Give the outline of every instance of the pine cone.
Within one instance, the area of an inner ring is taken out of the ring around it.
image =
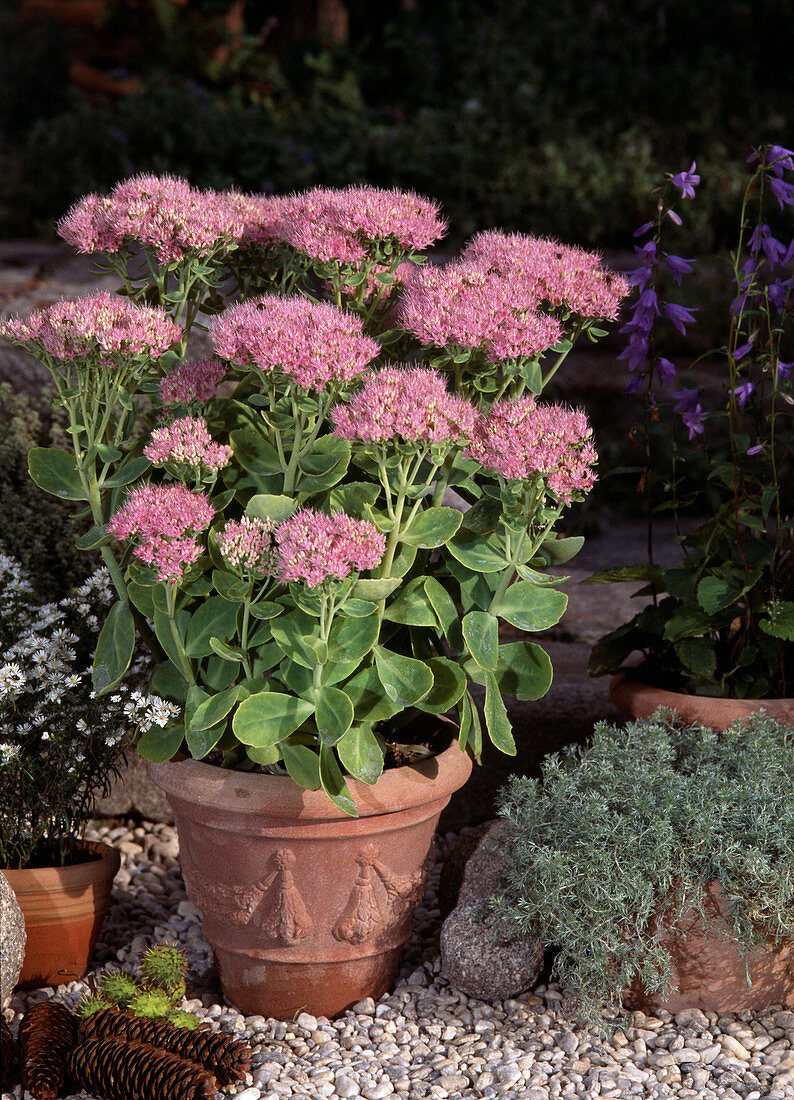
[[[68,1056],[76,1041],[76,1020],[71,1011],[62,1004],[54,1001],[45,1001],[35,1005],[26,1013],[20,1025],[19,1040],[21,1070],[20,1075],[24,1089],[28,1090],[36,1100],[53,1100],[61,1094],[66,1075],[66,1063]]]
[[[80,1023],[79,1032],[80,1041],[92,1038],[112,1036],[150,1044],[198,1064],[211,1071],[222,1085],[243,1080],[250,1067],[251,1051],[248,1045],[223,1032],[214,1032],[207,1029],[191,1030],[176,1027],[166,1020],[132,1016],[125,1012],[112,1009],[95,1012]]]
[[[209,1100],[214,1100],[217,1088],[215,1077],[203,1068],[176,1055],[144,1043],[117,1038],[97,1038],[81,1041],[71,1052],[68,1064],[69,1077],[75,1086],[106,1100]]]
[[[0,1092],[4,1091],[6,1087],[6,1083],[10,1075],[10,1071],[13,1060],[14,1045],[9,1025],[4,1017],[0,1014]]]

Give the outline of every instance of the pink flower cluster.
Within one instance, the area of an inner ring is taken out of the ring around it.
[[[537,300],[523,280],[504,276],[478,263],[459,261],[441,266],[430,266],[414,270],[406,279],[403,297],[397,312],[397,322],[424,343],[440,347],[448,345],[483,349],[490,357],[498,359],[532,358],[557,343],[563,334],[557,318],[536,311]]]
[[[274,525],[272,521],[254,517],[243,516],[239,521],[229,520],[217,536],[217,543],[221,554],[228,565],[237,570],[267,576],[272,570],[273,541],[272,536]]]
[[[168,424],[153,431],[150,442],[144,449],[144,455],[155,465],[163,466],[170,462],[195,468],[204,468],[215,474],[232,460],[233,452],[230,446],[216,443],[211,437],[205,418],[185,416],[174,420]]]
[[[432,442],[453,441],[470,435],[476,416],[475,407],[465,399],[451,395],[443,377],[436,369],[418,367],[414,368],[389,367],[367,375],[362,386],[351,398],[348,404],[338,404],[333,411],[335,434],[342,438],[370,443],[394,440],[413,442]]]
[[[526,285],[527,292],[535,302],[545,301],[558,308],[565,308],[585,318],[616,320],[620,303],[629,293],[629,284],[622,276],[603,267],[601,259],[597,254],[550,239],[488,230],[475,236],[464,249],[463,257],[466,262],[476,264],[509,280],[518,280]]]
[[[303,388],[321,390],[329,383],[350,381],[362,372],[379,351],[379,344],[364,334],[361,320],[326,303],[316,303],[301,297],[288,298],[272,295],[232,306],[216,319],[212,331],[213,347],[219,356],[242,367],[255,366],[266,372],[280,370]]]
[[[80,252],[117,252],[125,242],[136,242],[153,250],[162,265],[184,258],[186,253],[208,254],[225,241],[236,241],[243,235],[246,220],[238,202],[223,194],[195,189],[185,180],[175,177],[142,174],[121,182],[105,198],[92,193],[79,200],[58,224],[58,234]]]
[[[157,569],[159,581],[177,583],[188,566],[197,560],[201,553],[201,548],[195,536],[209,525],[214,515],[214,510],[205,494],[191,492],[181,484],[147,484],[131,491],[125,503],[114,515],[108,524],[108,531],[119,540],[136,536],[141,540],[133,552],[137,557]]]
[[[344,579],[354,569],[359,571],[376,568],[385,553],[385,538],[371,522],[355,519],[343,512],[330,515],[305,507],[276,528],[275,534],[278,556],[278,574],[280,582],[302,581],[312,588],[328,578]]]
[[[464,454],[509,480],[531,478],[538,474],[542,475],[550,491],[561,501],[570,500],[575,494],[588,493],[595,481],[594,464],[598,458],[592,443],[592,430],[585,414],[580,410],[566,408],[560,405],[540,405],[530,396],[497,402],[475,422],[471,441]]]
[[[36,350],[58,359],[72,360],[86,356],[98,351],[102,362],[113,362],[120,358],[133,358],[139,356],[160,356],[182,338],[182,329],[159,308],[136,305],[127,299],[103,291],[86,297],[56,303],[32,314],[24,319],[13,317],[0,326],[0,335],[26,347],[35,354]]]
[[[289,197],[284,205],[280,238],[312,258],[325,261],[358,262],[367,255],[367,243],[393,237],[404,250],[422,250],[444,235],[447,228],[436,203],[412,192],[361,186],[351,186],[343,189],[317,188]]]
[[[217,395],[217,387],[226,374],[226,367],[216,358],[180,364],[159,382],[160,394],[164,405],[176,404],[186,406],[194,402],[204,403]]]

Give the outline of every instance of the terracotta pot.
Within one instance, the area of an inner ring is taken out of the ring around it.
[[[102,843],[86,842],[81,846],[88,854],[99,857],[66,867],[49,867],[2,871],[16,895],[25,919],[27,942],[24,963],[18,985],[25,989],[66,983],[85,975],[108,908],[113,879],[120,866],[120,853],[115,849]]]
[[[234,772],[193,760],[148,764],[149,774],[163,788],[173,809],[180,842],[181,862],[188,896],[203,912],[203,932],[212,945],[224,993],[241,1011],[288,1019],[301,1010],[332,1017],[368,995],[377,998],[391,987],[402,947],[412,931],[413,912],[422,898],[432,859],[434,834],[441,811],[470,774],[472,761],[455,744],[438,756],[413,766],[388,769],[373,787],[348,779],[360,816],[352,819],[335,808],[322,791],[306,791],[286,777]]]
[[[637,986],[623,997],[627,1008],[675,1013],[691,1007],[723,1014],[744,1010],[759,1011],[774,1005],[794,1003],[794,959],[791,942],[772,943],[749,953],[747,959],[752,986],[747,987],[745,959],[719,928],[725,929],[728,904],[719,882],[713,879],[707,886],[704,906],[710,927],[706,927],[696,914],[684,915],[678,926],[682,935],[666,941],[672,955],[673,977],[677,991],[667,997],[648,995]]]
[[[718,731],[724,730],[734,721],[764,709],[769,716],[783,723],[794,725],[794,699],[736,699],[693,695],[668,691],[651,685],[642,680],[641,666],[636,670],[625,670],[611,678],[609,689],[610,699],[621,712],[633,718],[647,718],[659,707],[668,707],[678,712],[682,720],[700,724]]]

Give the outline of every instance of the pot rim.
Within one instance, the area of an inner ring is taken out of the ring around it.
[[[188,758],[178,761],[146,762],[147,773],[167,794],[189,803],[210,807],[220,806],[244,814],[265,814],[275,818],[323,821],[351,821],[350,817],[333,804],[322,789],[315,791],[305,790],[289,777],[229,770],[198,760]],[[421,806],[447,797],[465,783],[472,770],[471,757],[454,742],[438,755],[414,764],[386,769],[374,785],[368,785],[349,776],[346,780],[360,817],[369,817]]]
[[[112,866],[112,878],[120,868],[121,856],[119,850],[112,845],[99,841],[80,840],[77,844],[81,850],[100,855],[99,860],[93,859],[60,867],[50,866],[15,869],[0,867],[0,872],[12,883],[11,876],[26,876],[27,881],[35,881],[44,886],[60,884],[69,889],[77,889],[95,880],[97,868],[103,868],[100,878],[109,873]]]
[[[666,707],[679,713],[684,720],[719,723],[721,729],[733,720],[749,716],[763,709],[770,718],[791,722],[794,718],[794,698],[788,697],[779,698],[767,697],[746,699],[718,696],[710,696],[674,691],[656,686],[643,679],[643,660],[632,663],[611,677],[609,683],[609,696],[612,703],[623,713],[636,718],[649,717],[658,707]]]

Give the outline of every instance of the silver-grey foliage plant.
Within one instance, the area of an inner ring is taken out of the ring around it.
[[[780,939],[794,935],[794,731],[760,713],[735,723],[720,735],[705,727],[676,725],[671,712],[660,708],[651,718],[633,722],[622,729],[599,722],[590,747],[572,747],[545,760],[542,781],[514,776],[501,794],[500,813],[507,820],[505,873],[502,893],[493,899],[502,934],[536,936],[559,949],[553,966],[573,1009],[595,1023],[605,1003],[622,1009],[624,992],[637,980],[650,993],[673,989],[670,948],[678,920],[687,909],[696,911],[707,926],[714,923],[703,910],[703,887],[712,879],[720,882],[730,907],[725,931],[744,954],[767,938]],[[747,960],[748,983],[752,981],[752,959]]]

